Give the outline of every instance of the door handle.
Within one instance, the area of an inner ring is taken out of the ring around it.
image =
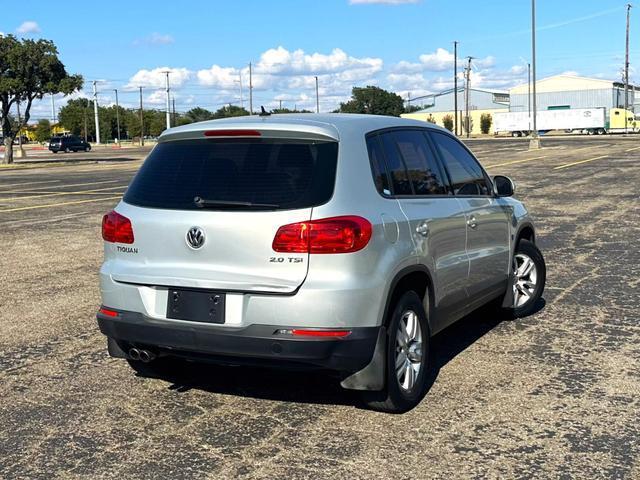
[[[475,216],[471,216],[467,221],[467,225],[471,228],[473,229],[477,228],[477,221]]]
[[[417,227],[416,228],[416,232],[421,235],[425,237],[428,236],[429,230],[429,228],[427,224],[425,223],[423,223]]]

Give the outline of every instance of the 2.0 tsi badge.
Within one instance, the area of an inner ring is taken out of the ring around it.
[[[205,234],[202,228],[194,226],[188,230],[186,235],[186,239],[188,246],[194,249],[199,249],[204,245],[205,241]]]

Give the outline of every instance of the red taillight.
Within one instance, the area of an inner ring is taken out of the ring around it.
[[[115,317],[119,315],[117,311],[109,309],[105,307],[101,307],[98,312],[106,316]]]
[[[343,216],[284,225],[279,228],[272,243],[273,251],[287,253],[349,253],[361,250],[368,244],[372,233],[372,227],[370,221],[358,216]]]
[[[350,330],[318,330],[296,329],[291,330],[292,335],[297,336],[323,337],[344,337],[348,336],[351,332]]]
[[[257,137],[262,136],[260,132],[256,130],[244,130],[236,129],[232,130],[226,129],[228,130],[209,130],[204,132],[204,136],[209,137]]]
[[[102,236],[105,241],[113,243],[117,243],[132,244],[134,241],[134,236],[130,220],[122,215],[114,211],[112,211],[103,216],[102,227]]]

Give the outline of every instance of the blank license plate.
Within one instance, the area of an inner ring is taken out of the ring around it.
[[[201,322],[221,324],[225,322],[225,294],[217,292],[208,292],[180,289],[169,289],[168,293],[167,310],[166,318]]]

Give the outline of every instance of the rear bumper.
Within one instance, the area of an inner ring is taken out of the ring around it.
[[[351,333],[345,337],[295,337],[277,332],[288,328],[278,325],[252,325],[241,328],[232,328],[192,322],[157,320],[135,312],[119,311],[118,316],[113,317],[98,313],[97,320],[101,333],[121,344],[153,349],[160,354],[192,357],[224,363],[248,363],[260,365],[305,366],[345,372],[355,372],[362,369],[371,361],[378,337],[379,327],[350,328]]]

